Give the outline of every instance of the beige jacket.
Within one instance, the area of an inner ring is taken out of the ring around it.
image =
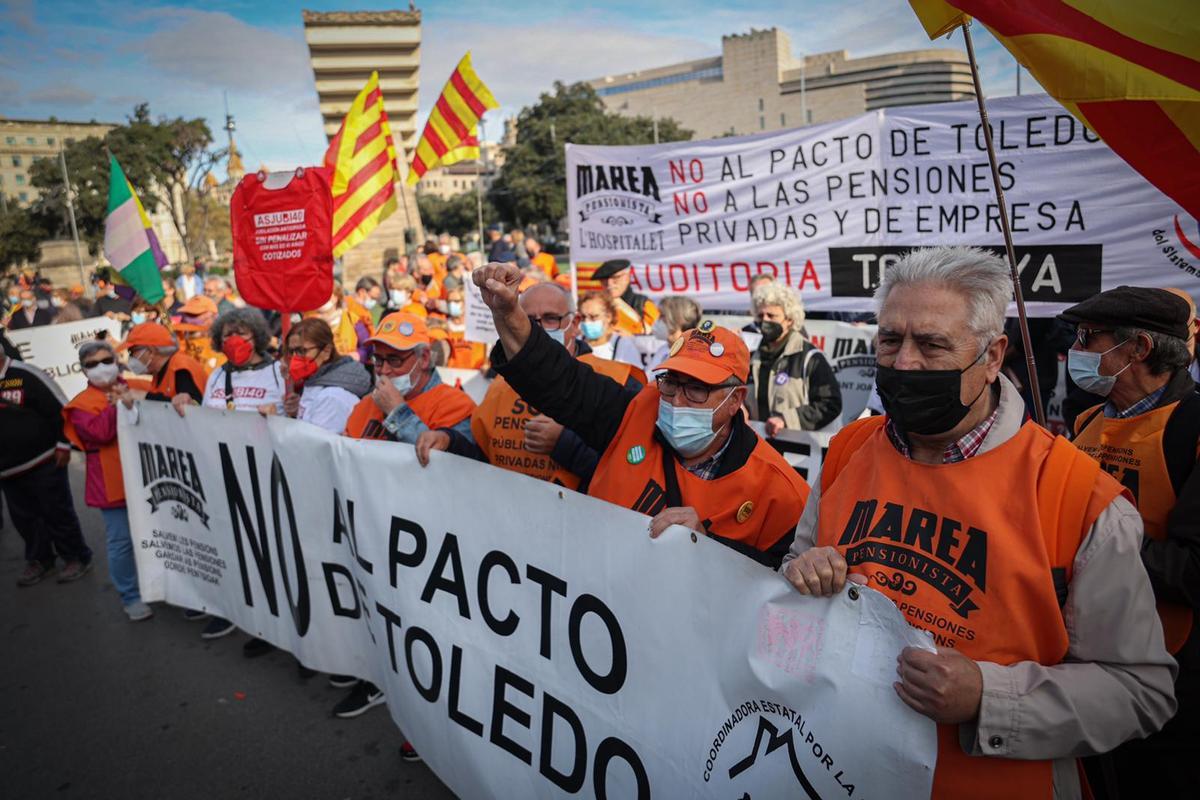
[[[1130,502],[1119,496],[1103,511],[1085,537],[1074,561],[1074,573],[1063,612],[1070,643],[1064,662],[1050,667],[1027,661],[1009,666],[980,661],[984,690],[978,719],[959,726],[961,746],[972,756],[1054,760],[1054,796],[1064,800],[1082,797],[1074,758],[1108,752],[1129,739],[1142,738],[1160,729],[1175,714],[1174,680],[1177,666],[1165,648],[1151,587],[1139,556],[1143,533],[1141,518]],[[992,450],[1015,435],[1023,423],[1025,408],[1019,393],[1008,379],[1002,376],[998,415],[979,452]],[[812,481],[812,492],[783,565],[815,544],[820,499],[819,476]]]

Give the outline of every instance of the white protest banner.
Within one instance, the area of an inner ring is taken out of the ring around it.
[[[853,588],[826,600],[800,596],[781,576],[706,538],[675,527],[651,541],[646,516],[491,466],[436,452],[423,470],[409,445],[345,439],[291,419],[193,407],[181,420],[167,404],[144,402],[119,418],[121,455],[143,598],[216,611],[320,671],[355,674],[383,686],[393,718],[442,780],[461,798],[590,796],[615,798],[928,797],[936,752],[935,725],[903,705],[893,690],[896,653],[905,646],[931,647],[928,636],[910,627],[889,600],[871,590]]]
[[[652,297],[684,293],[709,309],[746,309],[750,277],[764,271],[802,292],[808,310],[871,310],[871,295],[887,265],[912,247],[955,244],[1003,248],[1003,237],[975,101],[883,109],[833,123],[728,139],[619,147],[567,144],[567,189],[572,262],[585,268],[611,258],[631,259],[633,288]],[[1024,294],[1033,315],[1049,316],[1098,292],[1124,284],[1161,287],[1180,286],[1200,297],[1200,233],[1195,220],[1140,176],[1047,94],[990,100],[988,108],[1015,239]]]
[[[866,408],[868,400],[874,387],[875,371],[875,357],[874,338],[877,331],[877,325],[854,324],[825,320],[805,320],[805,327],[809,338],[826,356],[840,385],[842,401],[841,422],[846,423],[857,419]]]
[[[73,322],[6,331],[6,335],[21,353],[21,360],[40,368],[58,384],[67,398],[72,398],[86,387],[87,383],[78,360],[78,346],[85,341],[96,338],[103,333],[115,345],[119,340],[122,325],[119,321],[106,317],[96,317]]]
[[[463,283],[465,305],[464,309],[466,326],[465,337],[468,341],[483,342],[490,348],[498,339],[498,335],[491,310],[483,300],[481,292],[469,276]]]

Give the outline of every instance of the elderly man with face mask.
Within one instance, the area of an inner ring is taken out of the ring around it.
[[[485,397],[472,415],[471,426],[474,442],[449,428],[424,432],[417,442],[417,456],[423,466],[427,465],[429,450],[444,450],[585,492],[600,455],[572,432],[521,400],[517,393],[503,377],[497,377],[489,386]],[[646,382],[644,373],[638,368],[622,362],[598,358],[589,352],[586,342],[578,336],[580,325],[569,290],[552,283],[538,283],[521,293],[519,303],[531,323],[542,328],[548,336],[598,373],[606,376],[636,393]]]
[[[432,364],[430,335],[424,318],[404,312],[395,312],[383,318],[375,334],[367,343],[373,346],[372,359],[376,375],[376,388],[355,406],[346,424],[345,435],[355,438],[390,440],[414,444],[422,432],[437,428],[450,428],[470,438],[470,417],[476,406],[468,395],[460,389],[443,384]]]
[[[1194,311],[1188,300],[1170,290],[1122,286],[1097,295],[1064,311],[1059,317],[1077,326],[1076,340],[1068,355],[1068,367],[1075,384],[1107,401],[1081,413],[1075,420],[1075,445],[1093,457],[1134,495],[1146,531],[1140,554],[1154,590],[1168,648],[1180,664],[1176,688],[1180,711],[1162,732],[1143,741],[1130,742],[1113,754],[1121,795],[1171,796],[1191,793],[1200,779],[1200,768],[1193,759],[1180,759],[1179,752],[1200,752],[1200,639],[1194,617],[1200,606],[1200,396],[1188,370]]]
[[[169,401],[177,394],[185,393],[198,403],[203,400],[203,389],[207,382],[208,372],[200,362],[180,350],[177,340],[163,325],[155,322],[146,322],[132,328],[124,341],[117,349],[128,352],[127,367],[132,374],[150,377],[151,385],[145,397],[150,400]]]
[[[523,273],[515,264],[491,263],[472,274],[494,316],[501,346],[493,353],[493,364],[524,401],[575,433],[601,455],[587,494],[651,515],[651,536],[657,536],[673,523],[701,532],[761,562],[776,565],[786,551],[807,496],[807,487],[781,456],[749,429],[742,411],[750,356],[739,336],[706,320],[677,341],[670,358],[661,364],[656,383],[633,392],[571,356],[541,325],[535,325],[516,299]]]
[[[906,648],[899,656],[894,690],[904,703],[939,723],[933,798],[1080,797],[1076,757],[1103,752],[1159,729],[1176,709],[1172,688],[1175,666],[1165,649],[1149,581],[1141,564],[1142,522],[1122,487],[1079,449],[1028,420],[1017,388],[1000,374],[1007,340],[1002,330],[1011,287],[1008,267],[999,258],[974,248],[941,248],[913,251],[887,270],[878,291],[877,387],[887,415],[855,421],[833,438],[783,572],[801,594],[827,595],[841,592],[849,577],[889,596],[912,625],[931,632],[937,650]]]

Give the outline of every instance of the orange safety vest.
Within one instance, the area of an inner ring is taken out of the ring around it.
[[[1100,513],[1124,490],[1090,458],[1066,441],[1027,421],[1010,441],[960,463],[932,465],[911,461],[896,450],[884,430],[884,416],[852,422],[833,439],[823,464],[816,545],[836,547],[853,572],[866,576],[872,586],[891,598],[913,626],[932,632],[939,647],[952,648],[975,660],[1009,665],[1028,660],[1048,666],[1062,662],[1070,641],[1061,611],[1078,547]],[[968,756],[959,743],[957,725],[938,725],[939,746],[932,798],[1050,798],[1053,790],[1052,762]],[[987,503],[989,487],[996,499]],[[835,480],[844,470],[849,478]]]
[[[548,278],[552,280],[558,276],[559,272],[556,259],[551,255],[543,251],[531,258],[531,264],[541,270]]]
[[[601,456],[587,494],[653,516],[671,504],[676,494],[683,506],[693,506],[707,531],[766,552],[797,524],[809,494],[809,487],[772,447],[759,438],[746,463],[734,472],[711,480],[701,479],[685,469],[655,435],[660,395],[656,386],[648,385],[631,402],[615,437]]]
[[[451,349],[451,353],[446,365],[448,367],[462,369],[480,369],[487,360],[487,349],[484,343],[465,340],[465,333],[452,331],[447,334]]]
[[[616,298],[615,303],[617,310],[617,323],[615,327],[621,331],[633,335],[641,335],[649,333],[655,322],[659,319],[660,313],[656,305],[651,301],[647,299],[640,315],[635,309],[620,298]]]
[[[476,406],[467,394],[460,389],[444,384],[440,384],[405,402],[430,430],[454,426],[471,415]],[[386,417],[370,395],[366,395],[356,404],[347,421],[344,435],[352,438],[386,440],[391,438],[383,423]]]
[[[1163,451],[1163,436],[1168,422],[1177,405],[1178,401],[1133,417],[1122,419],[1105,418],[1099,405],[1077,416],[1075,445],[1100,463],[1101,467],[1130,491],[1142,518],[1146,535],[1157,541],[1165,540],[1167,519],[1177,500]],[[1193,612],[1189,607],[1159,598],[1157,608],[1163,627],[1167,649],[1173,654],[1178,652],[1188,640],[1193,624]]]
[[[580,482],[578,476],[561,467],[547,454],[532,453],[524,448],[524,428],[527,421],[539,413],[524,401],[503,377],[496,376],[483,399],[472,415],[471,428],[476,443],[492,465],[558,484],[574,490],[578,488]],[[623,386],[632,373],[645,385],[645,376],[637,368],[624,363],[600,359],[588,353],[579,357],[580,361],[589,364],[597,374],[605,375]]]
[[[77,409],[97,416],[111,405],[105,392],[89,384],[84,390],[63,407],[64,433],[70,442],[85,453],[90,452],[85,446],[70,418],[69,410]],[[118,442],[115,438],[113,441],[100,447],[98,451],[107,500],[111,503],[125,500],[125,494]]]
[[[148,390],[148,395],[155,395],[169,400],[177,393],[176,386],[176,375],[181,370],[188,372],[201,392],[205,389],[209,372],[195,359],[180,350],[171,356],[161,374],[161,380],[155,376]]]

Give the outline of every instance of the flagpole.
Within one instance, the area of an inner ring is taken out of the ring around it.
[[[83,262],[80,246],[75,215],[73,208],[73,202],[65,158],[64,150],[60,147],[59,154],[64,183],[64,187],[67,203],[70,223],[77,259],[81,287],[83,287],[86,293],[90,284],[85,278]]]
[[[477,178],[476,185],[478,241],[482,264],[484,255],[484,234],[482,214],[482,190],[483,174],[482,169],[487,165],[487,152],[484,146],[485,130],[482,115],[479,120],[480,159],[477,163]]]
[[[1028,384],[1034,405],[1035,419],[1039,425],[1045,426],[1045,418],[1023,294],[1021,289],[1007,207],[1001,183],[999,170],[970,31],[970,20],[961,25],[969,60],[977,103],[995,191],[1010,270],[1023,348],[1025,353]]]

